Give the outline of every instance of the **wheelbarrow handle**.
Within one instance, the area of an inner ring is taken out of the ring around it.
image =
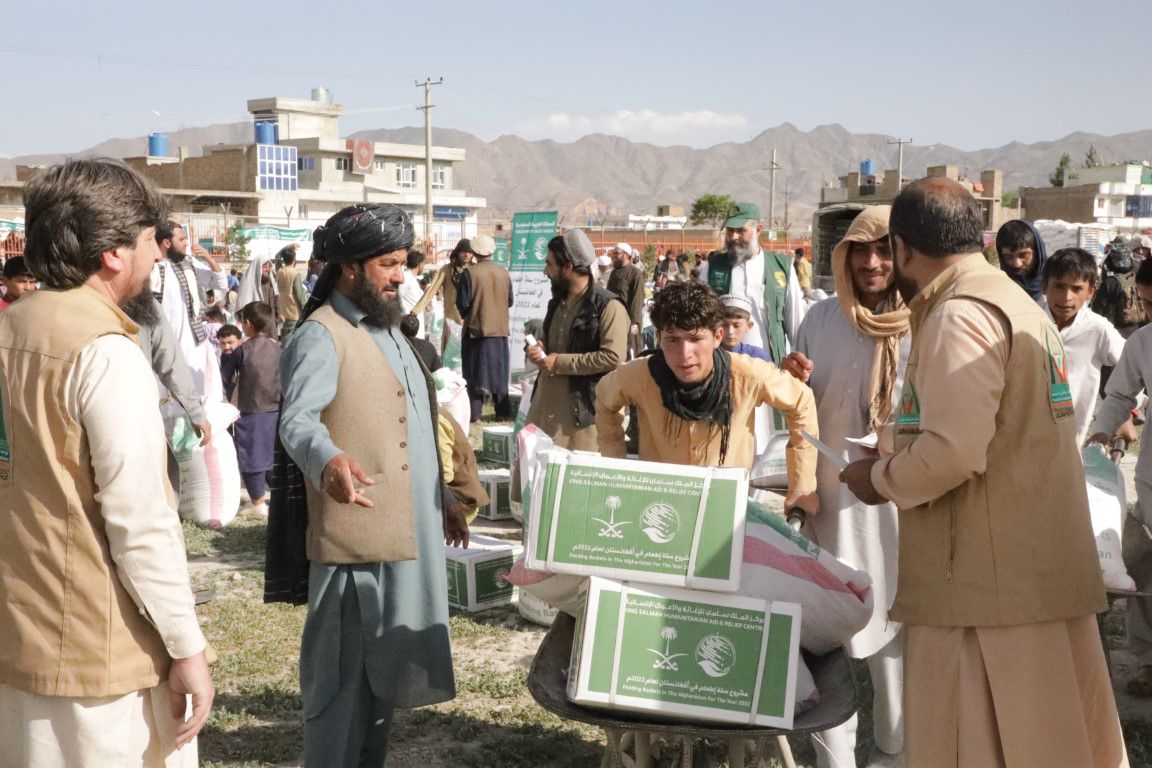
[[[786,516],[786,520],[789,525],[795,532],[799,533],[806,521],[807,514],[803,509],[796,507],[787,511]]]

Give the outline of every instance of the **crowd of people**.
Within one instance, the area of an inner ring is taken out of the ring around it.
[[[251,509],[267,518],[266,599],[307,605],[300,655],[305,765],[384,765],[394,710],[444,702],[454,696],[443,545],[467,546],[469,521],[484,497],[466,430],[440,407],[434,378],[456,332],[471,421],[479,421],[490,399],[497,419],[512,419],[509,336],[514,293],[509,271],[491,261],[496,243],[484,233],[458,243],[443,268],[429,270],[406,212],[386,203],[349,206],[315,230],[310,264],[298,266],[294,246],[230,273],[170,218],[167,202],[145,178],[114,160],[75,160],[46,169],[25,185],[27,250],[4,264],[0,328],[0,500],[0,766],[196,765],[196,740],[213,702],[212,652],[197,622],[176,504],[181,482],[168,441],[181,418],[209,446],[215,401],[233,404],[241,416],[228,428]],[[985,254],[983,213],[969,191],[944,178],[908,184],[892,204],[861,211],[830,256],[834,295],[815,291],[805,255],[766,252],[758,207],[740,202],[723,225],[724,247],[689,265],[665,257],[650,276],[627,242],[599,255],[585,232],[571,229],[548,241],[544,270],[553,291],[543,317],[528,330],[524,359],[535,381],[521,408],[558,447],[680,465],[751,468],[775,435],[786,439],[785,509],[803,523],[802,533],[872,578],[875,613],[846,649],[872,676],[871,766],[1125,766],[1127,757],[1095,615],[1107,608],[1082,476],[1081,445],[1134,439],[1140,396],[1152,372],[1152,254],[1148,237],[1111,242],[1103,263],[1077,247],[1051,253],[1028,222],[1010,221],[996,234],[994,260]],[[1152,605],[1132,598],[1127,629],[1140,666],[1128,690],[1152,697]],[[813,738],[819,766],[855,766],[856,717]],[[1136,466],[1138,510],[1130,525],[1152,524],[1152,456]],[[820,455],[806,436],[820,437],[847,467]],[[444,332],[428,321],[437,302],[443,308]]]

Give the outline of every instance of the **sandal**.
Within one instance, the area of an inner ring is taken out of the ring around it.
[[[1136,673],[1128,682],[1126,686],[1127,693],[1137,697],[1146,698],[1152,697],[1152,665],[1144,665],[1138,669]]]

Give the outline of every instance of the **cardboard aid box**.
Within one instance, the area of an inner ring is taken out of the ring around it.
[[[515,454],[514,442],[515,438],[513,426],[499,426],[485,427],[482,432],[481,459],[510,466]]]
[[[479,477],[489,495],[489,504],[480,507],[477,512],[478,518],[494,521],[512,518],[509,493],[510,487],[511,473],[509,469],[479,470]]]
[[[601,708],[665,714],[671,717],[791,729],[793,722],[799,659],[800,605],[745,597],[624,583],[592,577],[582,589],[582,610],[575,629],[567,692],[570,701]]]
[[[472,535],[467,549],[445,546],[446,569],[448,584],[448,602],[451,607],[473,612],[511,603],[515,592],[514,586],[505,579],[515,559],[520,555],[522,548],[519,544],[481,535]]]
[[[530,510],[526,510],[526,567],[558,574],[585,575],[712,591],[735,592],[740,582],[748,488],[747,471],[742,469],[697,467],[604,458],[597,455],[554,448],[537,453]]]

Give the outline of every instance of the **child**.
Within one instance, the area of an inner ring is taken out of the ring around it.
[[[209,341],[219,356],[220,350],[218,336],[219,331],[227,321],[223,311],[217,306],[210,306],[203,313],[204,325]]]
[[[771,355],[762,348],[757,346],[743,343],[744,338],[754,325],[751,315],[752,304],[746,297],[732,294],[728,294],[721,297],[721,302],[724,306],[724,334],[721,346],[730,353],[743,354],[772,363]]]
[[[3,267],[2,277],[0,281],[5,289],[3,297],[0,301],[0,311],[6,309],[23,296],[36,291],[38,284],[37,279],[31,272],[22,256],[14,256],[7,259]]]
[[[996,246],[1000,259],[1001,269],[1039,304],[1043,304],[1044,298],[1041,276],[1047,257],[1044,242],[1032,225],[1022,220],[1011,220],[1002,225],[996,234]]]
[[[242,356],[236,352],[242,343],[242,332],[236,325],[225,324],[216,332],[220,351],[220,369],[224,387],[225,397],[228,402],[233,402],[233,398],[239,366]]]
[[[275,317],[272,307],[264,302],[251,302],[241,310],[241,326],[248,339],[231,354],[239,359],[232,361],[238,373],[236,399],[241,415],[234,428],[239,468],[254,511],[267,516],[268,484],[267,476],[272,467],[281,392],[279,378],[280,345],[269,336],[275,332]]]
[[[1098,286],[1099,274],[1094,258],[1081,248],[1064,248],[1055,252],[1043,267],[1042,278],[1048,313],[1058,329],[1065,348],[1068,375],[1077,426],[1078,442],[1083,443],[1095,412],[1100,384],[1102,366],[1114,367],[1118,362],[1124,347],[1123,338],[1108,320],[1092,311],[1087,305],[1092,299]]]
[[[410,313],[404,315],[399,324],[400,329],[404,336],[408,338],[418,356],[430,372],[434,372],[442,367],[442,361],[434,345],[426,339],[418,336],[420,325],[419,319],[414,315]]]

